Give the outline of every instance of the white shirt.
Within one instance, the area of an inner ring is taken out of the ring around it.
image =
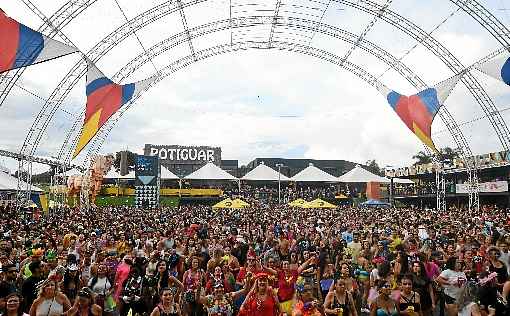
[[[509,264],[510,256],[510,252],[504,253],[505,252],[501,252],[501,256],[499,258],[505,265],[507,267],[507,271],[510,276],[510,262]]]
[[[457,300],[458,300],[461,292],[461,287],[465,284],[467,280],[466,276],[463,272],[459,272],[448,269],[441,272],[440,277],[448,280],[448,284],[444,285],[444,290],[445,294]]]
[[[92,289],[94,293],[98,294],[105,295],[107,291],[111,288],[111,284],[110,283],[106,277],[102,278],[98,278],[97,281],[91,289]],[[89,282],[88,286],[91,287],[91,286],[93,279],[90,279]]]

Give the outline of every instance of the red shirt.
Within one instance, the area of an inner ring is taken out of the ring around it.
[[[246,277],[247,272],[252,272],[253,278],[257,273],[262,272],[264,271],[262,270],[257,270],[256,268],[252,270],[247,270],[247,268],[243,267],[241,267],[237,276],[236,280],[238,283],[242,283]]]
[[[291,270],[288,277],[282,269],[278,273],[278,297],[281,303],[282,302],[292,299],[294,294],[295,287],[295,283],[298,277],[298,273],[297,270]]]
[[[276,302],[274,297],[269,291],[264,301],[259,301],[257,298],[258,294],[254,294],[252,297],[248,298],[248,301],[244,304],[244,308],[240,311],[240,315],[247,316],[275,316],[279,315],[279,310],[276,304]]]

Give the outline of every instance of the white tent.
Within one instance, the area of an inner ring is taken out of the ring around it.
[[[395,183],[402,184],[414,184],[414,182],[413,181],[409,179],[397,178],[393,178],[393,182]]]
[[[66,177],[77,175],[81,175],[83,173],[78,170],[74,168],[70,170],[67,170],[64,174],[65,178]]]
[[[301,182],[339,182],[337,178],[323,171],[316,167],[310,162],[309,166],[291,178],[292,181]]]
[[[18,187],[18,179],[6,173],[0,171],[0,191],[16,191]],[[43,192],[43,190],[33,185],[31,187],[31,191],[34,192]],[[22,181],[21,186],[23,189],[27,187],[27,183],[23,182]]]
[[[368,171],[364,169],[357,164],[353,169],[338,178],[338,181],[346,183],[364,183],[369,182],[388,183],[391,181],[384,177],[379,176]]]
[[[179,177],[177,176],[172,172],[164,166],[161,166],[161,178],[162,180],[179,179]]]
[[[249,172],[241,178],[241,180],[260,181],[289,181],[290,179],[284,175],[265,165],[262,161],[258,166]]]
[[[105,176],[104,178],[107,179],[118,179],[131,180],[135,179],[135,172],[133,171],[130,172],[126,175],[122,176],[112,168]]]
[[[205,165],[184,178],[184,179],[199,180],[238,180],[238,179],[214,164],[210,162]]]

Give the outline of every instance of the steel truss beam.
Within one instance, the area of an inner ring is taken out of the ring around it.
[[[506,50],[510,51],[510,30],[498,19],[495,16],[476,0],[449,0],[463,10],[475,20],[491,34]]]
[[[268,48],[271,48],[271,46],[273,39],[274,32],[277,22],[279,11],[281,4],[281,0],[277,0],[274,12],[273,21],[273,22],[271,25],[270,33],[268,43]]]
[[[306,31],[313,30],[317,30],[322,33],[347,42],[352,44],[357,43],[359,48],[373,55],[394,69],[411,83],[418,91],[427,87],[425,82],[403,63],[383,49],[368,41],[363,39],[360,41],[357,35],[335,27],[303,19],[295,18],[287,18],[279,17],[276,25]],[[117,81],[122,81],[153,58],[185,42],[187,34],[180,33],[158,43],[149,49],[147,54],[141,54],[131,61],[112,77]],[[191,29],[190,33],[193,38],[228,29],[232,27],[241,28],[274,23],[271,17],[261,16],[223,20],[214,22]],[[104,128],[100,130],[89,147],[88,156],[92,155],[97,153],[102,144],[117,121],[130,106],[129,105],[122,108],[118,114],[107,123]],[[440,116],[448,127],[455,128],[457,133],[453,135],[459,146],[466,146],[462,142],[462,135],[457,125],[445,107],[441,107]],[[71,153],[74,147],[66,147],[66,142],[61,149],[60,153]],[[444,192],[438,192],[438,196],[442,196],[442,202],[437,204],[440,206],[444,205]],[[81,121],[83,113],[75,121],[73,126],[77,126]],[[75,146],[79,135],[76,134],[71,146]],[[74,131],[70,130],[66,139],[70,139]],[[70,154],[63,158],[70,159]]]
[[[39,135],[32,135],[36,133],[29,133],[22,148],[22,152],[34,152],[39,144],[41,134],[45,130],[55,111],[54,109],[59,107],[78,79],[83,75],[85,68],[84,63],[78,63],[68,74],[66,77],[52,94],[50,102],[44,105],[36,119],[31,130],[38,131]],[[91,50],[93,60],[97,60],[114,46],[130,35],[129,30],[131,29],[135,31],[150,23],[154,22],[165,15],[176,12],[176,6],[170,2],[166,2],[151,9],[138,16],[119,28],[104,39]],[[450,53],[438,42],[430,37],[416,25],[394,12],[387,10],[381,16],[382,19],[401,30],[406,34],[419,41],[423,40],[423,44],[451,68],[462,68],[462,66],[454,56]],[[498,111],[488,111],[492,101],[484,91],[475,86],[471,91],[477,101],[483,108],[492,124],[494,117],[500,116]],[[361,0],[356,3],[344,0],[333,0],[336,2],[341,3],[368,13],[374,15],[381,11],[380,5],[366,0]],[[496,132],[504,148],[508,148],[508,137],[507,133],[502,133],[499,128],[495,128]],[[190,6],[207,1],[205,0],[187,0],[182,6]],[[472,82],[464,80],[469,87]],[[504,121],[500,120],[506,128]]]
[[[361,41],[365,39],[365,38],[378,20],[379,20],[382,14],[389,6],[392,2],[394,0],[386,0],[385,4],[382,6],[378,14],[373,17],[372,19],[359,36],[357,41],[351,46],[349,48],[343,58],[345,62],[351,55],[358,46]]]
[[[8,151],[0,149],[0,156],[11,158],[18,160],[28,160],[36,163],[43,164],[56,167],[65,167],[69,169],[76,168],[80,170],[81,170],[81,167],[76,165],[71,165],[58,161],[36,156],[25,156],[21,155],[18,153]]]
[[[182,23],[187,36],[189,47],[190,51],[192,56],[195,56],[195,50],[192,42],[191,37],[189,33],[189,30],[186,18],[184,11],[183,4],[182,6],[181,0],[176,0],[178,4],[179,8],[179,12],[180,14]]]
[[[68,44],[72,45],[65,35],[59,31],[72,21],[72,20],[97,1],[98,0],[71,0],[67,2],[48,19],[29,1],[25,0],[22,1],[45,22],[36,30],[51,38],[55,38],[58,35]],[[26,68],[19,68],[19,69],[7,72],[0,75],[0,107],[1,107],[11,90],[24,72]]]

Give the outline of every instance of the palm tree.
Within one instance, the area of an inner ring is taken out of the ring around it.
[[[459,156],[458,152],[453,149],[449,147],[445,147],[445,148],[440,149],[440,152],[439,157],[441,161],[447,161],[452,162],[454,159],[459,157]]]
[[[432,156],[427,153],[428,152],[423,151],[419,151],[417,154],[411,157],[417,161],[414,163],[414,165],[427,164],[432,162]]]

